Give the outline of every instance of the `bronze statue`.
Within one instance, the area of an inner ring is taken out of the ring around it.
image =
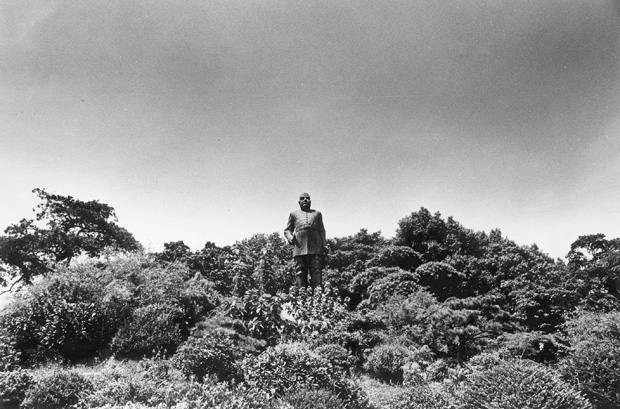
[[[293,246],[293,255],[295,263],[296,282],[297,288],[307,287],[308,283],[307,277],[310,273],[310,284],[313,289],[322,285],[322,272],[324,256],[326,249],[326,235],[321,212],[311,209],[311,203],[310,194],[303,192],[299,197],[299,202],[300,209],[290,213],[287,225],[284,231],[284,235],[289,245]]]

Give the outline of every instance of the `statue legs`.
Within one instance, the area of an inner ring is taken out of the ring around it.
[[[295,256],[295,262],[296,284],[298,288],[304,287],[308,287],[308,275],[310,275],[310,284],[313,289],[322,285],[322,255],[312,254],[309,255]]]

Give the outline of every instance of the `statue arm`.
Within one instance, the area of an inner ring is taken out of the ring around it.
[[[288,221],[286,227],[284,231],[284,235],[286,239],[289,244],[292,244],[294,237],[293,232],[294,234],[295,224],[295,218],[293,214],[294,213],[290,213]]]
[[[322,242],[322,247],[328,246],[327,245],[326,236],[326,232],[324,226],[322,218],[322,215],[319,211],[318,218],[318,228]]]

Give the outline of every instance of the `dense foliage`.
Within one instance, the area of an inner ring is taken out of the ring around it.
[[[31,283],[34,277],[47,273],[60,263],[69,264],[73,258],[83,254],[93,257],[100,255],[106,248],[124,249],[130,251],[138,250],[141,246],[128,231],[116,224],[116,215],[113,207],[95,200],[86,202],[67,196],[51,194],[42,189],[33,190],[42,201],[36,214],[36,221],[23,219],[18,223],[5,228],[5,236],[0,236],[0,262],[5,265],[0,271],[4,271],[5,275],[0,275],[0,284],[5,284],[8,279],[19,282]],[[39,225],[45,221],[45,228]]]
[[[494,408],[517,409],[525,408],[538,409],[589,409],[593,406],[577,391],[561,379],[559,375],[551,369],[531,361],[502,361],[497,365],[485,370],[473,373],[465,384],[461,404],[461,409],[475,409]]]
[[[37,276],[0,314],[0,400],[30,408],[69,405],[80,407],[143,407],[302,408],[306,407],[405,408],[529,407],[534,408],[610,408],[619,406],[620,336],[620,239],[607,240],[603,234],[580,236],[569,249],[566,262],[551,259],[535,245],[521,246],[502,236],[501,231],[475,232],[424,208],[400,220],[393,241],[363,229],[353,236],[329,239],[323,289],[311,290],[292,288],[294,275],[288,247],[279,234],[258,234],[223,248],[209,242],[196,252],[180,241],[167,243],[161,253],[146,254],[138,250],[120,229],[103,230],[114,210],[109,206],[41,192],[41,219],[49,220],[47,231],[30,222],[9,227],[1,241],[5,279],[21,274],[25,282]],[[396,390],[389,399],[376,399],[361,386],[364,378]],[[75,219],[101,222],[95,236],[76,232]],[[11,263],[6,254],[22,256],[23,267]],[[61,231],[68,249],[57,246]],[[71,262],[79,253],[92,256]],[[70,368],[45,369],[60,364]]]

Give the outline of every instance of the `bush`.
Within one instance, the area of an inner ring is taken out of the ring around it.
[[[591,403],[577,391],[560,378],[559,374],[544,366],[531,361],[523,360],[503,361],[487,370],[473,373],[467,381],[462,392],[460,409],[498,408],[507,409],[592,409]]]
[[[235,349],[235,344],[231,338],[223,334],[213,333],[197,338],[192,336],[182,344],[173,358],[173,364],[183,372],[187,377],[194,377],[201,383],[207,375],[214,375],[219,381],[229,381],[239,378],[239,372],[235,362],[236,356]]]
[[[106,260],[89,259],[69,268],[58,268],[30,288],[4,310],[0,318],[0,326],[6,330],[15,350],[23,355],[19,358],[22,362],[43,360],[58,356],[70,360],[93,357],[108,352],[114,337],[116,351],[125,356],[136,354],[150,353],[153,346],[172,349],[188,335],[191,327],[219,303],[219,298],[208,281],[198,277],[192,278],[188,268],[178,263],[159,264],[144,254],[124,255],[116,254],[107,254]],[[140,338],[159,337],[159,340],[146,341]],[[138,343],[137,348],[130,345],[135,339]],[[140,333],[133,339],[132,330]]]
[[[589,341],[594,339],[605,340],[613,340],[620,341],[620,311],[606,313],[588,312],[582,311],[582,312],[566,322],[563,328],[567,334],[571,344],[576,344],[583,341]]]
[[[406,271],[413,271],[422,264],[422,260],[419,254],[414,251],[411,247],[405,246],[386,245],[386,246],[380,248],[374,257],[366,263],[368,267],[397,267]]]
[[[418,267],[415,271],[419,277],[420,285],[427,287],[429,291],[435,295],[439,301],[443,301],[451,297],[459,297],[464,295],[463,287],[465,280],[465,275],[457,270],[449,264],[442,262],[428,262]]]
[[[308,349],[308,346],[300,343],[287,343],[271,347],[257,357],[252,357],[245,360],[242,365],[246,382],[251,386],[268,391],[273,391],[276,396],[282,396],[291,391],[302,386],[309,389],[323,389],[332,391],[345,403],[343,407],[356,408],[364,407],[367,401],[361,390],[350,381],[345,378],[344,373],[335,369],[328,361]]]
[[[412,353],[409,349],[399,345],[389,344],[384,344],[376,347],[370,352],[364,364],[364,369],[377,378],[388,382],[403,383],[403,368],[412,358]]]
[[[498,352],[484,352],[474,356],[467,362],[467,368],[473,371],[481,372],[482,371],[489,370],[494,367],[500,365],[504,362],[502,358]]]
[[[397,271],[391,273],[386,276],[375,281],[368,287],[368,299],[361,303],[365,306],[375,306],[384,302],[395,296],[399,296],[406,297],[414,293],[420,289],[417,274],[398,269],[396,269]]]
[[[23,408],[44,409],[64,409],[76,404],[80,401],[80,397],[94,390],[91,382],[83,376],[73,371],[59,370],[55,370],[50,373],[45,373],[36,378],[31,386],[26,392],[22,405]]]
[[[139,362],[119,362],[111,359],[99,366],[96,376],[96,389],[83,396],[79,403],[79,407],[126,408],[209,408],[213,407],[255,409],[269,409],[269,397],[268,393],[240,385],[233,387],[223,383],[218,383],[206,377],[203,384],[187,379],[169,360],[161,359],[146,359]]]
[[[145,359],[138,362],[131,362],[122,363],[111,359],[97,367],[96,382],[97,388],[84,395],[80,401],[81,407],[117,407],[129,404],[141,404],[149,407],[161,404],[168,405],[181,400],[198,387],[186,381],[182,373],[174,368],[168,360],[154,359]]]
[[[249,289],[242,298],[234,298],[228,309],[228,314],[233,318],[243,321],[247,335],[263,340],[269,345],[275,345],[280,339],[288,324],[282,317],[282,299],[278,296],[262,293],[255,289]]]
[[[2,407],[2,403],[13,405],[20,404],[23,400],[28,389],[32,384],[32,376],[26,370],[14,370],[16,371],[0,372],[0,407]]]
[[[0,372],[7,371],[11,371],[19,368],[21,363],[21,354],[15,347],[16,343],[15,339],[10,335],[6,328],[2,328],[0,331]],[[0,320],[0,325],[2,325],[2,320]]]
[[[617,408],[620,404],[620,312],[600,313],[585,312],[566,322],[565,329],[572,347],[569,355],[560,362],[560,367],[566,378],[572,383],[577,386],[600,408]]]
[[[287,409],[291,407],[277,405],[267,391],[249,387],[243,384],[230,386],[226,384],[219,383],[217,384],[203,384],[195,393],[189,394],[185,399],[175,402],[178,409],[189,408],[211,408],[234,409]]]
[[[593,340],[580,342],[574,346],[571,354],[561,362],[560,367],[567,380],[581,389],[598,408],[615,408],[620,407],[620,342],[613,340]]]
[[[335,367],[345,371],[349,371],[355,363],[355,359],[350,353],[347,349],[339,345],[333,344],[328,344],[319,347],[315,350],[317,354],[324,358],[329,362]]]
[[[110,326],[105,313],[98,299],[103,289],[93,279],[62,270],[58,274],[42,281],[29,289],[27,293],[12,303],[2,315],[2,324],[15,342],[12,346],[21,353],[24,360],[37,356],[50,357],[59,355],[67,359],[77,359],[93,355],[98,351],[105,348],[114,330]]]
[[[388,326],[390,333],[404,335],[412,341],[419,345],[428,345],[432,352],[439,358],[451,358],[464,361],[469,357],[479,353],[486,343],[487,322],[477,310],[453,309],[444,303],[439,303],[433,295],[424,290],[419,290],[406,298],[394,297],[379,307],[377,311],[382,319]]]
[[[453,405],[449,396],[437,387],[432,387],[427,384],[421,384],[414,387],[407,388],[404,392],[396,395],[385,404],[386,409],[457,409],[457,406]]]
[[[295,409],[341,409],[345,403],[340,398],[330,391],[322,389],[308,389],[302,388],[300,389],[293,390],[285,394],[282,400],[290,405]]]
[[[384,341],[386,337],[384,322],[371,311],[368,312],[348,311],[344,317],[331,323],[333,326],[327,328],[326,332],[312,340],[312,345],[324,345],[335,344],[340,345],[347,349],[353,358],[356,365],[361,363],[363,359],[365,351],[370,349]]]
[[[561,343],[557,340],[555,336],[546,334],[539,332],[519,332],[514,334],[505,334],[500,338],[501,342],[499,351],[502,356],[506,357],[526,359],[532,360],[541,363],[555,363],[558,359],[559,351],[563,350]]]
[[[341,302],[336,293],[329,284],[326,284],[324,289],[319,287],[314,290],[310,289],[300,289],[292,288],[289,295],[281,295],[284,302],[282,306],[282,316],[286,321],[287,325],[283,327],[286,336],[285,339],[291,341],[302,340],[308,342],[320,338],[330,330],[338,322],[340,322],[347,317],[348,311],[345,305]]]
[[[376,281],[384,278],[391,274],[404,271],[399,268],[374,267],[370,267],[357,274],[353,277],[349,286],[349,290],[353,297],[361,301],[363,299],[368,298],[368,293],[369,289]]]
[[[163,304],[155,304],[138,308],[132,313],[132,318],[121,327],[113,339],[111,345],[111,351],[118,357],[133,358],[150,357],[160,353],[172,354],[183,340],[181,326],[183,312],[179,307]]]

